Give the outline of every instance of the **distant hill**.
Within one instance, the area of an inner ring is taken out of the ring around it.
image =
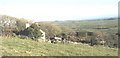
[[[116,18],[110,18],[108,19],[103,19],[89,20],[85,20],[73,21],[75,20],[71,21],[60,21],[50,22],[54,24],[55,24],[60,27],[65,26],[75,31],[100,31],[107,32],[113,34],[117,33],[118,31],[117,32],[118,28],[118,19]]]

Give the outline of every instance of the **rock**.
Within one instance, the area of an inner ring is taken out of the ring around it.
[[[45,42],[45,40],[40,38],[41,39],[37,39],[37,42]]]

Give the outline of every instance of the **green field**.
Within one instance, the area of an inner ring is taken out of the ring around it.
[[[2,41],[2,55],[7,56],[118,56],[118,49],[116,48],[111,48],[100,46],[91,46],[83,44],[77,44],[79,45],[71,44],[63,44],[57,43],[59,44],[45,43],[46,42],[42,43],[27,39],[22,39],[15,37],[0,37],[0,38]]]

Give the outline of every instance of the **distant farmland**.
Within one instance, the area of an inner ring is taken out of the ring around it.
[[[100,31],[107,32],[111,34],[114,34],[118,32],[118,19],[114,18],[112,19],[108,19],[102,20],[104,19],[98,20],[87,20],[73,21],[60,21],[52,22],[52,23],[57,25],[58,26],[63,27],[61,26],[65,26],[71,29],[77,31],[81,31],[79,32],[84,31]]]

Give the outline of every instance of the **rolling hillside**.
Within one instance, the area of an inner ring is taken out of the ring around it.
[[[60,36],[66,35],[67,40],[79,41],[77,42],[81,44],[74,45],[76,44],[64,44],[60,43],[54,44],[46,42],[37,42],[30,39],[20,39],[22,38],[17,35],[20,31],[25,29],[25,24],[28,23],[32,24],[32,22],[29,22],[23,19],[19,19],[14,17],[6,16],[0,16],[0,23],[1,21],[0,27],[2,27],[2,29],[0,31],[2,31],[2,33],[0,33],[0,35],[4,35],[4,37],[0,36],[0,40],[2,40],[2,46],[1,45],[0,47],[2,47],[2,51],[3,56],[117,56],[118,49],[116,48],[109,48],[112,47],[117,47],[118,43],[117,42],[117,36],[115,35],[117,32],[118,28],[118,23],[117,19],[103,20],[91,20],[73,21],[59,21],[51,22],[45,23],[47,22],[40,23],[42,22],[35,22],[41,26],[41,29],[46,32],[46,38],[48,39],[55,35]],[[94,46],[90,46],[87,44],[82,44],[82,42],[79,42],[82,38],[83,39],[85,38],[79,37],[76,36],[76,32],[82,32],[84,31],[89,32],[93,32],[100,31],[107,32],[107,33],[96,33],[96,37],[86,37],[85,40],[86,42],[90,40],[94,40],[95,44]],[[101,42],[101,39],[107,42],[103,43],[107,45],[109,45],[105,47],[98,43]],[[109,34],[115,34],[113,36],[109,35]],[[97,37],[97,35],[101,35],[101,37]],[[98,38],[100,39],[95,39]],[[104,35],[106,36],[103,36]]]
[[[117,48],[111,48],[100,46],[93,46],[93,47],[88,45],[82,44],[75,45],[73,44],[59,44],[61,43],[56,44],[46,43],[42,43],[27,39],[22,39],[14,37],[0,37],[0,38],[2,41],[2,52],[3,56],[117,56],[118,53],[116,52],[118,52]]]

